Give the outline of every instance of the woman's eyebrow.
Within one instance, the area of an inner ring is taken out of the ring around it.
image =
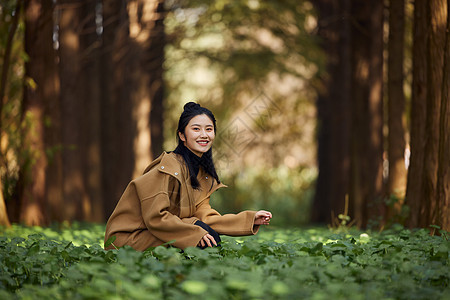
[[[198,124],[192,124],[191,127],[198,126],[198,127],[202,127],[202,125]],[[205,127],[213,127],[213,125],[207,124],[209,125],[205,125]]]

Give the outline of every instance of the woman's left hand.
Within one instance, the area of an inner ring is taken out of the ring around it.
[[[272,216],[271,212],[262,210],[258,211],[257,211],[255,215],[254,225],[268,225]]]

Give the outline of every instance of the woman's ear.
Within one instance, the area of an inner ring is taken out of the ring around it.
[[[179,137],[181,141],[185,142],[186,140],[184,134],[180,132],[178,132]]]

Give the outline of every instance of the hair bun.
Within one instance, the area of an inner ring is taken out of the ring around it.
[[[184,105],[184,109],[186,112],[186,110],[190,111],[193,110],[197,110],[201,108],[202,107],[198,104],[194,102],[189,102]]]

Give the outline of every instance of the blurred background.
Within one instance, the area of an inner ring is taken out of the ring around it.
[[[449,116],[448,9],[447,0],[420,1],[290,0],[207,1],[201,0],[3,0],[0,5],[0,45],[1,77],[0,93],[1,175],[0,224],[47,225],[56,222],[106,222],[127,184],[142,173],[146,166],[163,151],[175,149],[177,123],[185,102],[194,101],[212,110],[219,122],[213,156],[221,179],[228,187],[213,194],[212,206],[223,213],[252,209],[272,210],[274,226],[300,226],[319,223],[335,226],[383,227],[398,223],[412,227],[436,225],[449,229]]]

